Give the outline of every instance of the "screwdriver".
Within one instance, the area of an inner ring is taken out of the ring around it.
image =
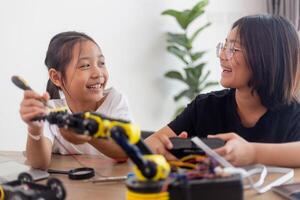
[[[16,86],[25,91],[26,90],[30,90],[34,91],[33,90],[27,83],[24,79],[19,76],[13,76],[12,75],[11,80]],[[47,107],[51,109],[53,108],[52,106],[47,103],[44,99],[40,99],[41,102]]]
[[[102,177],[94,179],[88,180],[86,182],[98,183],[101,182],[114,182],[123,181],[127,179],[127,176],[113,176],[111,177]]]

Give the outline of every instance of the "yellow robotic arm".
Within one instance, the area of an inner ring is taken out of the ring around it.
[[[168,176],[170,172],[170,166],[162,155],[153,154],[151,150],[147,147],[141,139],[141,133],[140,128],[136,125],[124,120],[110,118],[98,113],[89,112],[85,112],[73,114],[69,114],[65,111],[56,111],[49,114],[44,118],[51,124],[55,124],[61,127],[73,130],[75,133],[89,135],[98,138],[106,139],[111,138],[123,149],[135,165],[134,168],[134,172],[138,181],[152,181],[165,180]]]

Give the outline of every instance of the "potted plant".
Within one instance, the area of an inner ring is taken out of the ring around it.
[[[189,28],[192,22],[204,14],[205,8],[208,4],[208,0],[200,0],[193,8],[180,11],[170,9],[166,10],[161,14],[174,17],[177,22],[182,30],[180,33],[167,32],[167,51],[172,54],[176,56],[183,64],[183,70],[181,71],[172,70],[165,73],[165,77],[177,80],[181,82],[186,85],[185,89],[181,91],[176,95],[174,97],[175,103],[179,100],[184,97],[189,99],[191,101],[201,92],[208,87],[213,86],[219,84],[214,81],[208,81],[208,77],[211,71],[207,70],[205,74],[203,70],[207,62],[199,61],[207,51],[196,50],[193,45],[199,34],[205,29],[210,26],[209,22],[203,25],[198,25],[199,27],[192,34]],[[181,106],[176,110],[175,115],[177,115],[183,111],[184,107],[185,106]]]

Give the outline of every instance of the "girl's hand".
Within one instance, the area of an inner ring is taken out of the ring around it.
[[[42,96],[33,91],[29,90],[24,91],[24,96],[22,101],[20,105],[20,108],[19,112],[23,121],[28,124],[28,131],[33,135],[41,135],[43,131],[43,122],[35,121],[31,121],[33,118],[43,116],[47,114],[47,109],[45,105],[43,104],[41,100],[46,101],[50,100],[49,99],[49,94],[45,92]]]
[[[90,136],[84,135],[80,135],[73,132],[74,131],[63,129],[65,128],[60,128],[61,135],[62,135],[64,139],[74,144],[82,144],[90,141],[93,138]]]
[[[147,139],[146,137],[145,143],[151,148],[154,153],[163,155],[167,160],[177,160],[177,158],[168,151],[173,148],[173,146],[168,136],[164,134],[155,134],[151,136],[150,135]],[[187,138],[188,135],[187,132],[182,132],[182,133],[178,135],[178,137],[185,138]]]
[[[247,165],[255,163],[255,156],[256,158],[255,149],[253,143],[248,142],[244,139],[238,135],[234,133],[224,133],[226,134],[208,135],[208,138],[218,138],[223,140],[227,142],[226,143],[225,146],[224,146],[214,150],[222,156],[231,163],[236,166],[240,166]]]

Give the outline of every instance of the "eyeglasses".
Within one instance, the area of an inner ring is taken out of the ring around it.
[[[240,51],[241,51],[243,50],[235,47],[234,48],[234,43],[227,43],[223,44],[221,41],[216,47],[216,53],[217,57],[221,58],[221,53],[223,49],[225,52],[225,56],[227,60],[228,58],[228,60],[232,58],[235,52]]]

